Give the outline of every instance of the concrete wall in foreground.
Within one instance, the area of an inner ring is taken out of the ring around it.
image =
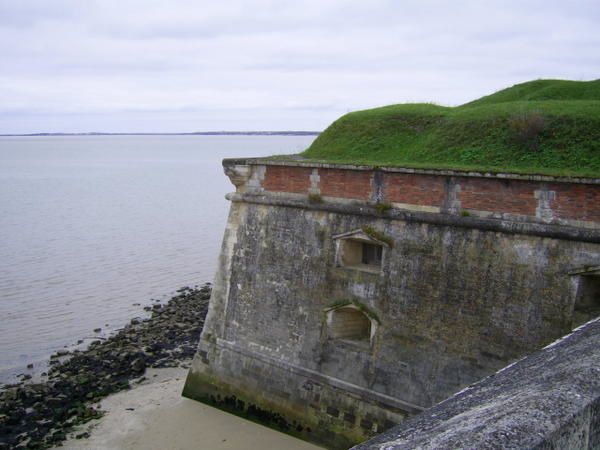
[[[577,450],[600,449],[600,319],[583,326],[571,335],[466,389],[460,393],[377,437],[353,448],[357,450],[411,450],[415,448],[437,450],[462,448],[469,449],[544,449]]]
[[[345,448],[383,431],[570,331],[576,318],[581,321],[594,312],[595,304],[576,311],[583,279],[596,283],[600,264],[600,228],[595,220],[600,203],[592,204],[599,187],[593,183],[574,184],[567,192],[586,191],[586,195],[563,198],[548,188],[564,181],[553,179],[501,179],[441,173],[399,173],[361,168],[333,167],[225,161],[225,169],[238,191],[228,196],[232,202],[210,306],[199,348],[186,383],[184,394],[333,448]],[[370,336],[359,339],[337,339],[332,317],[340,307],[360,311],[370,323]],[[343,266],[340,253],[347,241],[382,247],[380,266]],[[507,205],[485,203],[483,189],[476,209],[463,210],[469,185],[476,183],[498,183],[516,194],[506,196]],[[572,214],[560,213],[570,201],[583,205]],[[516,191],[527,191],[519,202]],[[430,194],[439,196],[427,205]]]

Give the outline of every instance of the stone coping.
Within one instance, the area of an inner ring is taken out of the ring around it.
[[[428,223],[436,225],[451,226],[512,234],[532,235],[549,238],[594,243],[600,243],[600,230],[574,227],[566,225],[550,224],[531,222],[517,222],[510,220],[491,218],[465,217],[457,215],[400,210],[393,208],[383,213],[378,212],[374,205],[361,201],[311,203],[308,199],[272,194],[250,194],[230,193],[225,196],[230,201],[315,210],[374,217],[381,219],[400,220],[406,221]]]
[[[344,164],[307,161],[299,159],[282,160],[257,157],[258,158],[227,158],[223,159],[222,164],[226,167],[236,165],[262,165],[332,169],[352,170],[359,171],[370,171],[377,170],[383,172],[442,176],[485,178],[543,182],[565,183],[588,184],[600,184],[600,178],[570,177],[530,174],[522,174],[503,172],[441,169],[429,169],[398,167]]]

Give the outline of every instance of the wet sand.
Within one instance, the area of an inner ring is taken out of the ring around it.
[[[239,450],[268,449],[307,450],[321,448],[195,401],[183,398],[181,394],[187,370],[179,368],[168,369],[148,369],[145,376],[149,379],[130,390],[111,395],[101,402],[101,407],[106,413],[104,417],[79,427],[70,435],[75,436],[86,431],[90,432],[90,437],[86,439],[71,438],[55,449],[92,450],[185,450],[191,449],[206,450]]]

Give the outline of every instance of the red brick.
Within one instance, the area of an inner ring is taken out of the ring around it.
[[[371,182],[372,172],[340,169],[319,169],[320,183],[320,191],[323,196],[326,196],[364,200],[370,200],[372,189]]]
[[[403,203],[415,205],[434,206],[442,206],[445,196],[444,177],[415,174],[387,173],[384,176],[384,197],[385,201],[390,202]]]
[[[459,197],[462,209],[468,209],[493,212],[535,216],[538,201],[535,197],[535,191],[538,187],[537,183],[514,180],[500,180],[476,178],[461,178],[459,182],[461,187]]]
[[[267,166],[265,176],[261,186],[268,191],[298,193],[307,193],[310,186],[310,177],[312,170],[311,168],[287,166]]]
[[[538,201],[535,197],[535,191],[542,189],[542,183],[523,180],[506,180],[459,177],[458,182],[461,188],[458,196],[462,208],[490,212],[535,216]],[[442,206],[446,196],[446,186],[447,176],[394,173],[384,173],[382,177],[384,201],[426,206]],[[557,193],[550,205],[556,217],[564,219],[600,222],[600,185],[568,183],[550,183],[548,189]],[[321,194],[325,196],[363,200],[369,200],[372,195],[372,186],[373,172],[344,169],[319,169]],[[312,168],[289,166],[267,166],[264,180],[262,184],[265,190],[275,192],[308,193]]]
[[[557,183],[549,186],[548,189],[556,192],[555,199],[551,201],[551,207],[556,217],[564,219],[580,220],[585,221],[600,222],[600,185],[565,183]]]

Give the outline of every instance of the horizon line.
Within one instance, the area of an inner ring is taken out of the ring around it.
[[[0,133],[0,137],[21,137],[76,136],[106,136],[147,135],[232,135],[319,135],[322,131],[300,130],[266,131],[264,130],[242,131],[223,131],[185,132],[77,132],[73,133],[65,132],[49,132],[27,133]]]

